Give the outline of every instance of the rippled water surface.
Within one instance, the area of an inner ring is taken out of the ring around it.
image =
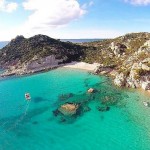
[[[118,89],[111,84],[111,80],[105,77],[101,77],[90,74],[87,72],[79,70],[63,69],[59,69],[44,73],[29,76],[10,79],[0,80],[0,150],[76,150],[150,150],[150,108],[144,107],[142,101],[150,101],[149,95],[145,95],[137,90]],[[53,111],[66,102],[82,103],[82,108],[80,113],[72,117],[54,116]],[[30,102],[25,101],[24,96],[25,92],[30,92],[32,98]],[[96,88],[97,92],[93,94],[88,94],[87,91],[90,87]],[[100,107],[104,107],[109,106],[111,110],[102,112],[97,109]]]

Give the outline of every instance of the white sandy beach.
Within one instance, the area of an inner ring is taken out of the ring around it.
[[[68,68],[72,68],[77,69],[87,70],[92,72],[96,70],[97,70],[97,69],[100,65],[101,64],[95,63],[91,64],[83,62],[73,62],[69,63],[62,67]]]

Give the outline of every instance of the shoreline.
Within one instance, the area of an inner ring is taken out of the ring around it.
[[[100,64],[99,63],[95,63],[91,64],[83,62],[79,62],[73,61],[75,62],[68,63],[61,67],[65,68],[69,68],[76,69],[86,70],[94,73],[100,66]]]
[[[5,78],[5,77],[18,76],[30,75],[34,74],[48,71],[59,68],[67,68],[78,69],[85,70],[90,72],[94,72],[93,73],[99,68],[100,64],[97,63],[91,64],[83,62],[78,62],[74,61],[74,62],[64,64],[60,64],[52,66],[50,66],[42,68],[37,68],[30,70],[24,71],[20,71],[18,74],[18,70],[15,70],[15,69],[9,72],[7,69],[5,72],[4,72],[0,74],[0,77]]]
[[[145,95],[150,96],[150,90],[146,91],[144,89],[140,88],[136,89],[136,90]]]
[[[18,77],[31,75],[39,73],[41,73],[53,70],[59,68],[66,68],[75,69],[84,70],[92,73],[96,75],[101,75],[105,76],[109,77],[108,76],[113,80],[113,76],[115,75],[111,74],[111,73],[116,71],[112,69],[110,72],[110,70],[108,71],[106,67],[106,70],[102,70],[101,72],[97,73],[97,72],[101,66],[103,68],[101,65],[102,64],[96,63],[91,64],[84,62],[80,62],[74,61],[69,63],[64,64],[60,64],[56,66],[49,66],[48,68],[44,68],[37,70],[39,69],[35,70],[37,69],[33,70],[30,70],[26,72],[20,73],[22,74],[17,74],[17,72],[13,71],[13,75],[11,72],[5,74],[5,72],[1,74],[0,75],[1,78],[5,78],[14,77],[12,76],[17,77],[18,75]],[[137,89],[137,90],[142,92],[143,93],[150,95],[150,90],[145,90],[140,87],[138,88]]]

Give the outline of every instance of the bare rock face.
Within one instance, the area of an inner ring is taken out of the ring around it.
[[[145,64],[142,64],[142,69],[148,71],[150,71],[150,67]]]
[[[132,80],[136,80],[135,79],[138,75],[137,70],[140,70],[141,69],[141,65],[140,67],[138,63],[134,63],[131,68],[129,77],[131,81]]]
[[[146,58],[141,62],[144,63],[150,63],[150,58]]]
[[[137,88],[141,87],[140,86],[139,80],[131,79],[133,78],[128,77],[126,80],[126,87]]]
[[[62,60],[60,60],[56,59],[54,55],[52,55],[39,59],[34,60],[29,63],[28,62],[27,69],[30,70],[37,70],[41,68],[46,68],[56,66],[60,63],[58,62],[62,62]],[[33,59],[35,59],[34,57]]]
[[[149,54],[150,50],[150,40],[149,40],[145,42],[144,45],[141,46],[138,51],[138,54],[142,52],[148,52]]]
[[[142,85],[142,89],[146,90],[150,90],[150,81],[146,82],[143,82]]]
[[[144,45],[145,46],[150,47],[150,40],[149,40],[145,42]]]
[[[110,47],[116,56],[118,56],[122,55],[126,48],[127,48],[124,44],[118,43],[116,43],[112,42],[110,46]]]
[[[77,110],[78,110],[79,106],[78,104],[71,103],[67,103],[62,105],[61,105],[59,109],[58,109],[62,114],[66,116],[70,116],[76,114]]]
[[[126,81],[125,75],[123,73],[119,73],[121,74],[118,74],[114,80],[114,84],[120,87],[125,85]]]

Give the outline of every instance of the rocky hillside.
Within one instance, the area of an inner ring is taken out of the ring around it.
[[[9,43],[8,45],[1,49],[0,54],[0,66],[8,69],[3,75],[21,74],[30,73],[53,68],[57,66],[61,63],[77,60],[83,61],[89,63],[99,63],[100,67],[96,71],[95,73],[106,74],[112,76],[114,79],[114,83],[119,86],[125,86],[135,88],[141,87],[146,90],[150,90],[150,33],[142,32],[144,33],[135,33],[127,34],[123,36],[113,39],[109,39],[101,41],[78,44],[79,45],[68,42],[61,42],[60,40],[56,40],[44,35],[37,35],[28,39],[27,39],[22,36],[18,36]]]
[[[101,66],[97,72],[98,73],[104,74],[108,74],[114,77],[114,83],[119,86],[124,86],[136,88],[141,87],[146,90],[150,90],[150,33],[130,33],[132,34],[127,34],[124,36],[119,37],[115,39],[110,39],[97,42],[85,43],[81,44],[88,47],[88,48],[83,58],[83,61],[87,62],[92,63],[96,62],[101,64]]]
[[[0,66],[11,66],[20,63],[20,64],[27,63],[35,59],[41,60],[39,59],[45,58],[48,56],[52,56],[52,55],[57,59],[62,61],[63,62],[67,62],[73,60],[77,60],[81,55],[82,57],[84,47],[82,46],[76,45],[69,42],[61,42],[60,40],[56,40],[44,35],[37,35],[28,39],[27,39],[22,36],[17,36],[15,39],[11,40],[11,42],[3,48],[1,49],[0,54]]]

